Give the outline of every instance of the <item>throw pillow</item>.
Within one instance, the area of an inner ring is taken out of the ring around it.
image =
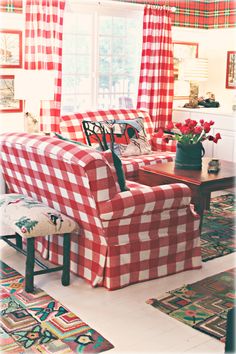
[[[130,147],[126,153],[126,148],[129,144],[134,145],[136,141],[139,146],[139,150],[133,155],[139,155],[146,154],[151,152],[151,147],[147,139],[146,134],[144,127],[142,118],[138,118],[131,120],[113,120],[97,122],[85,120],[83,122],[83,126],[89,145],[91,145],[96,142],[100,144],[103,147],[104,151],[112,145],[111,150],[116,150],[117,154],[123,156],[127,156],[129,150],[132,151]]]
[[[149,143],[142,137],[141,137],[137,139],[131,139],[131,141],[130,142],[122,153],[122,155],[123,157],[136,156],[153,153],[152,152],[151,147]]]

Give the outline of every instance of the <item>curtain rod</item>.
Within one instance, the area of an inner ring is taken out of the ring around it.
[[[110,0],[113,2],[126,3],[138,5],[149,6],[150,8],[154,8],[170,10],[171,12],[175,12],[176,11],[176,7],[172,7],[167,5],[153,4],[149,2],[145,1],[141,2],[136,0],[137,1],[133,0]],[[102,1],[100,2],[99,0],[99,3],[102,3]]]

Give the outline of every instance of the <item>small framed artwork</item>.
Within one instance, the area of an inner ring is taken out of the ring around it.
[[[228,51],[227,54],[227,58],[226,77],[226,88],[231,89],[235,89],[236,87],[236,51]]]
[[[22,66],[22,31],[13,30],[1,29],[0,32],[0,67],[3,68],[21,68]]]
[[[190,42],[174,41],[173,44],[174,67],[174,71],[175,89],[175,99],[185,99],[189,97],[187,96],[183,96],[181,91],[181,84],[178,88],[179,72],[179,67],[182,61],[189,58],[197,58],[198,56],[198,43],[194,42]]]
[[[12,75],[0,75],[0,112],[4,113],[21,112],[23,111],[23,101],[21,100],[14,99],[14,76]]]

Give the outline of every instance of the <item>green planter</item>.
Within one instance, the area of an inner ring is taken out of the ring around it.
[[[177,144],[175,162],[175,167],[176,169],[195,170],[201,170],[202,166],[202,158],[204,155],[205,151],[203,147],[201,141],[196,144],[182,144],[178,142]]]

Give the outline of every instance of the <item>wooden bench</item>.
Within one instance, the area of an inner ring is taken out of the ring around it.
[[[3,225],[5,225],[12,230],[14,234],[0,236],[1,240],[2,239],[17,250],[26,255],[25,287],[25,291],[31,293],[34,289],[34,276],[38,275],[62,270],[62,275],[61,279],[62,285],[66,286],[70,284],[70,234],[74,231],[78,231],[78,225],[74,220],[42,203],[21,194],[0,194],[0,214]],[[63,235],[63,265],[58,267],[50,268],[35,258],[35,240],[37,237],[48,236],[51,235]],[[38,271],[34,271],[34,267],[35,263],[44,269]],[[22,246],[22,239],[26,239],[26,252]],[[15,243],[10,240],[15,238]]]

